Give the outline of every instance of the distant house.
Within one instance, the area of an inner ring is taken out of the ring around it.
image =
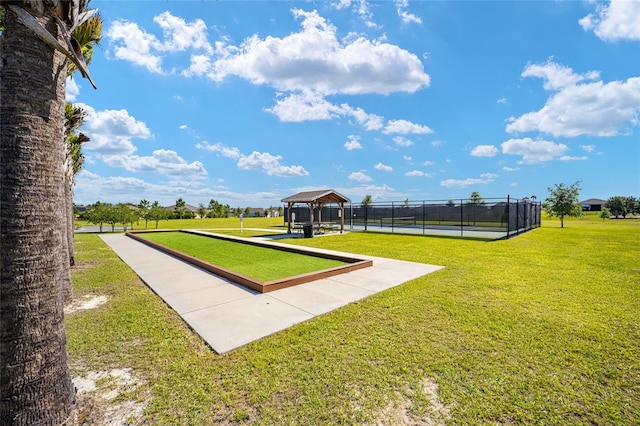
[[[580,202],[583,211],[601,211],[604,206],[606,202],[606,200],[591,198],[593,199],[588,199]]]
[[[198,207],[192,206],[194,205],[185,204],[183,212],[189,212],[192,216],[193,217],[197,218],[201,218],[198,211]],[[164,208],[171,213],[176,213],[176,215],[178,211],[176,205],[172,205]]]
[[[246,216],[251,217],[263,217],[265,209],[263,208],[249,208],[248,215]]]

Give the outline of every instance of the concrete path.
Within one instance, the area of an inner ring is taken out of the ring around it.
[[[371,295],[443,268],[439,266],[383,258],[355,255],[359,258],[373,260],[373,266],[345,274],[263,294],[258,293],[224,279],[136,241],[122,234],[104,234],[100,236],[124,262],[128,264],[145,283],[182,317],[217,353],[224,353],[271,334]],[[308,248],[310,252],[332,252],[327,250]],[[276,242],[264,242],[274,246],[287,246]]]

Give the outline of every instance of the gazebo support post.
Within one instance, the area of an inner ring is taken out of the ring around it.
[[[318,202],[317,204],[318,208],[318,230],[320,233],[321,227],[321,212],[323,207],[323,203]]]
[[[314,216],[313,210],[314,208],[314,203],[312,202],[308,203],[308,204],[310,211],[310,223],[312,228],[312,232],[313,234]]]
[[[291,234],[291,229],[292,209],[292,205],[293,205],[290,201],[288,204],[288,210],[287,214],[288,218],[287,217],[288,229],[288,234]]]

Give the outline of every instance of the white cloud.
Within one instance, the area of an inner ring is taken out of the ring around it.
[[[544,89],[549,90],[556,90],[575,85],[577,83],[586,80],[594,80],[599,77],[599,73],[594,71],[589,72],[583,75],[577,74],[569,67],[559,64],[550,60],[545,63],[539,64],[528,64],[520,76],[525,77],[536,77],[541,78],[545,81],[543,85]]]
[[[432,161],[427,160],[423,162],[423,165],[426,166],[430,166],[434,164],[436,164]]]
[[[191,49],[213,54],[213,49],[207,40],[206,24],[200,18],[188,24],[181,18],[173,16],[167,11],[153,18],[163,31],[164,41],[160,41],[155,35],[148,33],[133,22],[122,20],[115,20],[105,33],[112,47],[115,58],[127,61],[144,68],[153,73],[163,74],[162,66],[163,54],[183,51]]]
[[[329,102],[319,93],[311,91],[300,91],[283,97],[281,96],[273,107],[265,109],[268,112],[275,114],[281,121],[288,122],[299,122],[306,121],[327,120],[342,117],[353,117],[357,123],[363,125],[366,130],[379,130],[383,125],[383,118],[375,114],[369,114],[360,108],[354,108],[345,103],[338,106]]]
[[[419,170],[413,170],[406,173],[405,172],[405,176],[410,177],[432,177],[432,175]]]
[[[196,148],[221,154],[223,156],[237,161],[237,165],[240,170],[260,170],[269,175],[283,177],[306,176],[310,173],[301,166],[286,166],[279,164],[283,157],[279,155],[273,155],[269,153],[253,151],[250,155],[245,155],[241,153],[237,147],[229,147],[219,142],[212,145],[205,141],[195,145]]]
[[[503,154],[519,155],[523,159],[517,163],[532,164],[539,163],[553,160],[562,157],[569,148],[563,144],[557,144],[549,141],[539,140],[533,140],[529,138],[522,139],[511,139],[501,144]]]
[[[388,166],[380,162],[373,167],[377,170],[388,172],[392,172],[393,170],[394,169],[390,166]]]
[[[471,155],[477,157],[492,157],[498,154],[499,150],[493,145],[478,145],[471,151]]]
[[[508,102],[507,98],[506,98],[502,97],[504,98],[499,98],[497,101],[498,104],[507,104]]]
[[[103,156],[103,161],[113,167],[120,167],[133,172],[137,172],[154,171],[163,174],[172,176],[177,175],[206,175],[207,173],[202,163],[198,161],[188,163],[174,151],[161,149],[153,151],[152,156],[142,156],[132,155],[128,156],[118,155],[107,155]]]
[[[284,166],[280,164],[280,160],[284,157],[278,155],[275,156],[265,152],[262,153],[254,151],[248,156],[243,156],[238,161],[238,168],[242,170],[261,170],[269,175],[284,177],[303,176],[310,175],[302,166]]]
[[[184,124],[182,125],[181,126],[180,124],[179,129],[184,130],[188,129],[188,126]]]
[[[518,167],[511,167],[505,166],[501,169],[508,172],[512,172],[520,170],[520,168]]]
[[[414,145],[412,144],[414,143],[410,140],[401,136],[397,136],[393,138],[393,140],[396,145],[406,147]]]
[[[154,35],[150,34],[139,28],[137,24],[122,20],[115,20],[105,34],[112,44],[115,58],[127,61],[139,66],[146,68],[149,72],[162,74],[162,57],[156,54],[151,53],[153,46],[159,44],[157,39]]]
[[[371,182],[372,178],[362,172],[352,172],[348,177],[348,179],[362,183]]]
[[[493,180],[498,177],[499,177],[499,175],[492,173],[484,173],[480,175],[480,176],[488,180]]]
[[[65,95],[65,102],[75,102],[77,97],[80,93],[80,88],[77,84],[75,80],[69,76],[66,78]]]
[[[212,54],[213,50],[207,39],[207,27],[203,20],[197,19],[189,23],[178,17],[173,16],[167,11],[153,18],[153,20],[162,28],[165,42],[154,46],[159,50],[174,52],[184,51],[188,49],[200,49]]]
[[[238,47],[227,46],[223,55],[214,62],[207,73],[208,77],[218,81],[232,75],[246,79],[258,85],[266,84],[283,91],[299,91],[310,90],[324,95],[333,94],[351,94],[408,92],[412,93],[430,84],[430,78],[425,72],[421,61],[417,56],[397,46],[360,37],[343,42],[337,39],[335,27],[319,15],[317,11],[308,12],[298,9],[293,9],[294,18],[301,19],[301,31],[282,38],[270,36],[262,39],[255,35],[248,38]]]
[[[413,123],[409,121],[400,119],[401,120],[389,120],[386,125],[383,133],[388,134],[392,133],[403,134],[428,134],[434,132],[428,126],[420,125]]]
[[[219,142],[215,144],[211,145],[206,141],[201,142],[203,143],[198,143],[194,146],[199,149],[203,149],[209,151],[219,153],[225,157],[233,159],[239,159],[243,156],[237,147],[230,147],[226,146]]]
[[[359,142],[359,137],[356,135],[348,135],[349,141],[348,141],[344,143],[344,147],[349,151],[363,148],[361,144]]]
[[[468,178],[463,180],[449,179],[444,180],[440,182],[440,185],[449,188],[465,188],[474,185],[485,185],[491,183],[493,180],[493,178],[486,178],[482,179],[474,178]]]
[[[96,111],[93,107],[80,103],[76,105],[80,107],[87,113],[81,130],[88,135],[91,141],[82,146],[88,151],[94,151],[100,154],[111,155],[129,155],[136,151],[136,148],[132,141],[134,138],[143,139],[148,139],[153,135],[144,122],[136,120],[134,117],[130,116],[127,110],[106,110]]]
[[[580,148],[589,153],[593,152],[595,149],[596,148],[595,145],[580,145]]]
[[[588,159],[588,157],[586,156],[582,156],[578,157],[574,156],[563,156],[559,158],[559,161],[583,161]]]
[[[403,156],[403,159],[408,162],[410,162],[414,159],[410,156],[405,156],[407,155]]]
[[[640,40],[640,1],[634,0],[612,0],[608,5],[598,5],[595,14],[590,14],[579,20],[579,23],[584,30],[594,30],[594,32],[601,40],[610,42],[621,40]]]
[[[629,78],[625,81],[578,83],[582,80],[592,78],[598,74],[593,72],[581,76],[574,73],[571,69],[549,62],[535,67],[529,65],[527,75],[542,77],[546,80],[544,86],[549,90],[557,90],[550,96],[545,105],[538,111],[526,113],[517,118],[511,118],[505,130],[510,133],[536,131],[546,133],[558,137],[574,137],[582,135],[601,136],[611,136],[630,133],[632,128],[639,124],[638,115],[640,111],[640,77]]]
[[[338,10],[342,10],[347,8],[351,8],[354,13],[360,16],[360,17],[364,22],[367,27],[372,28],[377,28],[380,26],[373,21],[373,14],[370,12],[369,7],[367,0],[338,0],[331,3],[332,7]]]
[[[379,116],[380,115],[366,113],[365,111],[360,108],[353,108],[345,103],[340,106],[345,115],[349,115],[356,119],[359,124],[363,125],[365,129],[370,131],[379,130],[383,127],[383,117]]]
[[[277,100],[275,105],[271,108],[265,110],[274,114],[282,121],[287,122],[296,122],[322,120],[327,120],[341,116],[344,112],[340,107],[328,102],[320,93],[309,91],[294,93]]]
[[[352,3],[352,0],[338,0],[336,1],[331,3],[332,7],[338,10],[341,10],[350,7]]]
[[[395,1],[397,13],[404,23],[411,23],[422,24],[422,19],[415,15],[410,13],[406,10],[409,4],[408,0],[397,0]]]

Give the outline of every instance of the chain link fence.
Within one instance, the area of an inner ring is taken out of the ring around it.
[[[365,206],[353,203],[345,206],[345,228],[351,231],[365,231],[431,235],[458,236],[475,238],[496,239],[507,238],[538,227],[541,222],[541,203],[527,199],[514,199],[509,197],[503,198],[484,199],[480,201],[468,199],[452,200],[436,200],[389,202],[375,202]],[[329,205],[322,208],[320,212],[314,211],[316,221],[319,213],[323,222],[340,222],[340,209],[336,206]],[[292,211],[296,222],[308,222],[310,217],[308,206],[293,206]],[[285,211],[285,222],[288,216]]]

